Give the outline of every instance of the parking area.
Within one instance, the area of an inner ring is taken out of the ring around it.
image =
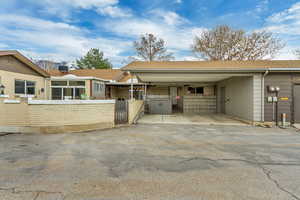
[[[264,199],[300,200],[300,133],[295,129],[260,128],[249,126],[186,125],[159,125],[140,124],[132,127],[125,127],[109,130],[72,134],[39,135],[31,134],[27,135],[19,134],[0,136],[0,199],[9,200],[131,200],[197,200],[201,199],[218,200]]]
[[[183,114],[177,113],[175,114],[168,115],[152,114],[147,114],[141,117],[138,121],[138,123],[143,124],[173,124],[192,125],[234,125],[243,126],[250,125],[243,122],[227,115],[221,114]]]

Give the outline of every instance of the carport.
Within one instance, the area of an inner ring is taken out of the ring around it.
[[[164,62],[155,62],[151,66],[143,67],[136,63],[136,68],[128,67],[124,67],[138,78],[139,82],[147,84],[144,98],[145,102],[145,113],[153,115],[151,120],[160,119],[169,119],[164,121],[168,121],[172,119],[179,121],[199,122],[215,123],[215,119],[227,118],[223,121],[229,121],[233,118],[251,122],[256,121],[261,121],[262,89],[262,74],[247,70],[225,69],[216,68],[214,69],[200,68],[189,68],[189,62],[170,62],[168,65]],[[185,114],[187,116],[194,116],[194,119],[188,118],[184,118]],[[181,65],[177,66],[178,63],[184,63],[188,66]],[[150,116],[144,117],[150,119]],[[160,65],[161,68],[155,67]],[[217,123],[222,122],[220,119]],[[161,115],[161,117],[154,116]]]

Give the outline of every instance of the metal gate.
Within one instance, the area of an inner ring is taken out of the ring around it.
[[[127,124],[128,122],[128,101],[126,100],[116,100],[115,107],[115,124]]]
[[[294,122],[296,123],[300,123],[300,85],[295,85],[294,88],[294,98],[293,100],[294,108],[293,112],[294,110]]]

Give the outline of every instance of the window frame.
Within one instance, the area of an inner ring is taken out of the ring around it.
[[[36,96],[36,81],[32,81],[19,79],[15,79],[14,84],[14,91],[15,95],[23,95],[27,96],[28,95],[32,96]],[[16,81],[24,82],[24,92],[22,93],[17,92],[16,89]],[[28,88],[34,88],[34,94],[29,94],[28,92]],[[33,86],[28,86],[28,82],[34,83],[33,84]]]
[[[202,86],[192,87],[190,85],[187,89],[189,93],[189,94],[196,95],[204,95],[204,87]],[[201,91],[202,89],[202,93],[198,93],[198,89],[199,89],[202,88]]]

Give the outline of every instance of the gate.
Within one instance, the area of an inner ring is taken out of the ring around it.
[[[115,107],[115,124],[127,124],[128,122],[128,101],[126,100],[116,100]]]

